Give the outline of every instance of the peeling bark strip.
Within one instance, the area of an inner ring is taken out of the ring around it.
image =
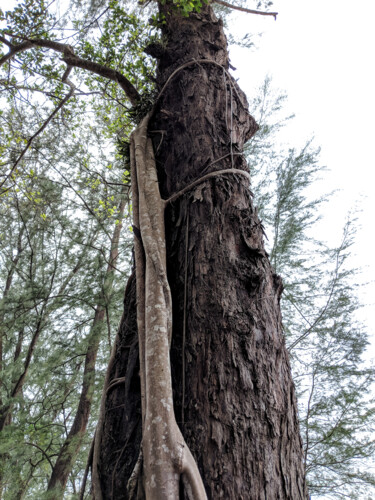
[[[180,476],[187,485],[191,500],[203,500],[207,498],[198,469],[177,425],[173,407],[172,384],[169,354],[172,331],[172,305],[170,289],[167,278],[164,215],[165,204],[160,195],[152,142],[147,136],[147,128],[149,120],[148,115],[133,134],[131,140],[132,168],[137,169],[133,177],[136,181],[135,187],[137,191],[133,197],[137,204],[134,223],[140,230],[142,242],[136,238],[137,311],[140,352],[140,362],[143,416],[142,422],[143,484],[147,500],[175,500],[179,498]]]

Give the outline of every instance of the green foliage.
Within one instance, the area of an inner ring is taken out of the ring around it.
[[[150,87],[150,77],[154,71],[154,62],[142,51],[151,38],[156,36],[155,29],[150,28],[148,21],[139,15],[139,9],[129,9],[129,5],[123,5],[117,0],[111,0],[107,8],[107,15],[103,16],[99,32],[86,27],[86,19],[79,20],[75,19],[71,22],[79,35],[77,51],[80,56],[97,62],[111,68],[119,70],[125,76],[135,85],[140,93]],[[107,92],[113,97],[117,95],[117,85],[111,85]],[[106,80],[101,79],[102,83],[107,84]]]
[[[13,10],[4,12],[0,10],[0,20],[6,22],[5,32],[10,32],[14,35],[19,35],[21,40],[24,37],[49,37],[49,33],[54,24],[55,20],[54,16],[48,11],[48,6],[46,0],[40,0],[38,3],[33,0],[25,0],[17,2],[19,3]]]
[[[2,435],[0,449],[4,499],[21,498],[27,491],[27,498],[43,499],[51,470],[51,465],[56,459],[76,411],[82,380],[84,361],[96,307],[106,308],[110,330],[102,327],[98,333],[101,339],[97,363],[98,372],[95,382],[95,393],[99,396],[109,352],[108,340],[118,324],[127,270],[130,244],[126,237],[120,244],[121,263],[109,279],[107,271],[111,235],[119,218],[117,209],[126,192],[122,183],[123,165],[104,137],[105,124],[91,119],[82,129],[75,126],[73,117],[68,126],[62,117],[55,119],[53,127],[33,144],[29,153],[19,165],[17,176],[3,197],[0,207],[0,287],[5,291],[0,298],[0,338],[3,350],[0,395],[0,413],[9,413]],[[10,111],[4,111],[2,126],[9,136],[21,137],[33,126],[35,117],[27,115],[17,101]],[[78,488],[95,426],[99,397],[95,397],[92,409],[92,416],[76,466],[71,475],[70,490]],[[15,390],[22,378],[26,374],[20,392]],[[17,155],[18,143],[7,155]],[[30,364],[26,360],[31,353]],[[103,210],[95,211],[104,204]],[[70,133],[74,129],[75,139]]]
[[[201,9],[203,4],[208,2],[208,0],[173,0],[171,2],[167,0],[163,0],[160,2],[162,6],[166,4],[170,5],[181,13],[182,15],[187,17],[191,12],[199,12]]]
[[[375,370],[363,361],[368,343],[366,330],[355,317],[360,306],[356,297],[356,271],[347,264],[354,240],[357,221],[353,216],[348,218],[340,244],[332,248],[319,238],[319,220],[329,202],[329,196],[316,197],[313,187],[323,169],[319,164],[319,150],[313,149],[311,140],[299,151],[292,149],[284,150],[277,142],[277,134],[290,118],[282,115],[282,107],[285,97],[274,95],[268,78],[251,106],[261,128],[249,145],[248,151],[256,202],[269,240],[269,254],[275,270],[283,277],[284,289],[282,299],[283,323],[297,389],[301,428],[305,452],[306,468],[310,494],[315,498],[364,498],[375,485],[375,476],[367,471],[368,465],[375,455],[375,441],[373,437],[375,425],[375,403],[372,397]]]

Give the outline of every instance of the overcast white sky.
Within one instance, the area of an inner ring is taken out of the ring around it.
[[[262,83],[266,74],[272,75],[275,86],[286,91],[289,103],[289,110],[297,115],[293,127],[289,129],[291,144],[314,136],[316,145],[322,147],[321,162],[331,170],[326,174],[325,190],[337,189],[342,191],[331,200],[325,223],[322,228],[333,243],[337,243],[346,214],[359,201],[363,211],[352,265],[363,267],[362,281],[373,281],[362,289],[361,299],[368,304],[361,312],[361,319],[366,322],[375,344],[375,317],[374,313],[375,291],[374,235],[375,199],[374,193],[375,179],[374,159],[375,135],[374,119],[375,113],[375,28],[375,0],[364,0],[359,3],[347,0],[275,0],[272,9],[279,12],[276,22],[271,18],[240,13],[236,17],[236,31],[254,33],[263,32],[263,36],[256,39],[257,50],[236,49],[231,51],[231,61],[237,69],[235,74],[241,86],[250,96],[254,89]]]

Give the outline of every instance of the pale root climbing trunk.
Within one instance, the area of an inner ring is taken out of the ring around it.
[[[192,491],[192,498],[205,500],[205,491],[197,467],[183,438],[175,419],[169,354],[172,331],[172,299],[167,274],[164,214],[165,204],[160,195],[152,142],[148,135],[149,116],[147,116],[132,135],[131,144],[132,184],[135,227],[140,231],[135,243],[136,272],[137,282],[137,318],[140,360],[142,408],[142,458],[142,480],[147,500],[175,500],[179,495],[180,476]]]
[[[164,205],[149,207],[149,213],[165,222],[166,238],[165,256],[162,231],[149,239],[140,219],[135,225],[137,285],[133,274],[125,295],[125,309],[107,375],[93,461],[93,490],[95,499],[162,498],[202,498],[198,490],[192,492],[189,481],[179,485],[173,475],[183,472],[177,459],[179,447],[192,450],[208,499],[246,500],[307,499],[301,444],[294,391],[282,330],[279,301],[282,289],[281,279],[273,272],[263,245],[262,226],[253,207],[246,162],[242,154],[244,143],[256,132],[257,126],[248,112],[246,98],[228,72],[229,63],[222,23],[216,19],[209,6],[187,18],[168,13],[168,6],[162,6],[165,17],[163,45],[149,47],[148,52],[158,58],[158,88],[161,93],[147,128],[134,141],[133,153],[138,167],[137,146],[143,141],[143,155],[152,155],[148,138],[152,139],[159,181],[147,174],[132,180],[140,197],[148,190],[146,183],[158,188],[164,200],[169,200],[163,217]],[[172,297],[172,336],[169,362],[169,325],[167,281]],[[169,400],[170,390],[164,374],[171,370],[173,402]],[[150,472],[159,466],[151,461],[157,456],[163,461],[154,477]],[[148,383],[148,367],[157,364],[158,368]],[[161,486],[163,471],[168,485],[165,494]],[[147,303],[157,304],[151,311],[147,311]],[[164,422],[166,431],[160,429],[157,422]],[[167,278],[161,268],[167,262]],[[144,303],[138,300],[144,290]],[[152,273],[147,278],[147,266]]]

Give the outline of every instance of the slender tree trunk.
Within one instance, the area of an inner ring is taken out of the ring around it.
[[[154,142],[161,193],[165,199],[172,197],[166,211],[168,277],[172,292],[173,308],[173,333],[171,359],[176,418],[184,437],[198,464],[209,499],[239,500],[306,499],[302,443],[300,438],[294,389],[282,331],[279,301],[282,289],[281,279],[274,273],[264,250],[262,228],[252,204],[247,175],[248,168],[242,153],[244,143],[255,133],[257,126],[248,112],[246,98],[228,72],[229,61],[222,23],[215,18],[209,6],[187,18],[168,14],[168,6],[163,6],[166,22],[163,27],[165,46],[149,46],[148,52],[159,58],[157,82],[160,91],[167,81],[148,131]],[[134,279],[127,288],[124,314],[109,368],[102,420],[99,424],[99,455],[94,463],[94,498],[129,499],[127,484],[139,456],[141,440],[141,407]],[[198,180],[211,172],[218,172],[203,181]],[[121,385],[111,385],[111,380],[123,380]],[[181,486],[181,499],[187,495]]]
[[[112,291],[113,281],[116,263],[118,256],[118,248],[122,225],[121,219],[122,219],[126,203],[125,199],[122,199],[119,208],[120,221],[116,226],[112,237],[110,254],[99,303],[96,309],[95,315],[89,335],[86,355],[81,393],[77,410],[72,426],[66,439],[60,451],[59,455],[52,471],[48,486],[48,491],[51,492],[49,498],[59,499],[62,498],[66,485],[82,444],[86,429],[94,396],[95,374],[95,365],[106,313],[106,306]]]
[[[8,403],[0,407],[0,433],[10,420],[10,413],[13,407],[15,398],[21,393],[28,374],[29,368],[33,358],[34,352],[41,334],[50,314],[53,309],[53,299],[51,303],[49,295],[42,306],[40,311],[38,313],[38,320],[32,335],[30,342],[27,347],[25,359],[23,365],[23,371],[12,383],[13,387],[10,393],[10,397]],[[83,251],[79,258],[76,266],[61,285],[56,296],[61,296],[71,280],[81,267],[82,261],[85,251]],[[21,331],[16,348],[14,360],[18,359],[22,353],[23,335]],[[30,269],[32,266],[32,258],[30,261]]]
[[[15,270],[20,257],[23,250],[22,245],[22,238],[24,231],[24,227],[22,227],[18,236],[17,247],[17,252],[15,256],[12,260],[11,266],[8,272],[2,297],[0,300],[0,433],[5,423],[6,424],[9,422],[10,418],[9,414],[5,417],[4,422],[2,417],[3,413],[7,408],[3,406],[3,402],[2,398],[4,381],[3,383],[3,349],[4,323],[5,313],[4,302],[11,287],[14,273]],[[5,454],[0,453],[0,500],[1,500],[3,491],[3,468],[7,458]],[[17,361],[19,355],[19,351],[22,344],[22,336],[23,332],[21,330],[19,337],[14,358],[14,362]]]

